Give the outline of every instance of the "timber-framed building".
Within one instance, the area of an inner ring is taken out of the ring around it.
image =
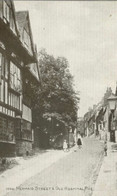
[[[27,11],[21,12],[15,12],[14,2],[10,0],[8,1],[2,0],[0,3],[0,156],[4,156],[21,155],[26,153],[30,153],[32,149],[33,136],[32,127],[32,119],[31,98],[30,94],[31,92],[30,83],[35,82],[39,83],[39,70],[36,52],[34,47],[31,28],[29,14]]]

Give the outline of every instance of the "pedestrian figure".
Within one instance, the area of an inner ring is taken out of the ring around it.
[[[105,141],[104,144],[104,155],[107,156],[107,141]]]
[[[83,144],[81,135],[79,133],[78,135],[77,144],[79,148],[80,149],[82,145]]]
[[[63,148],[64,152],[67,152],[68,150],[68,145],[66,140],[64,140],[63,144]]]
[[[78,151],[77,150],[77,141],[75,144],[74,152]]]

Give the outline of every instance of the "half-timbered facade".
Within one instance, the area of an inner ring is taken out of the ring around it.
[[[21,155],[25,153],[30,153],[32,146],[32,112],[31,107],[30,86],[30,82],[39,82],[39,75],[37,59],[35,53],[31,30],[30,21],[28,12],[20,12],[16,13],[15,10],[13,1],[9,0],[9,1],[2,0],[0,3],[0,154],[4,156],[5,154],[9,155],[17,153],[17,154]]]

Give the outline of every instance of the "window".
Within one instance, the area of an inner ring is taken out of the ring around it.
[[[2,101],[3,103],[4,99],[4,83],[2,79],[0,87],[0,101]]]
[[[0,52],[0,83],[1,85],[1,80],[2,68],[2,54]]]
[[[8,84],[9,83],[5,82],[5,103],[8,104]]]
[[[14,93],[9,93],[9,105],[19,110],[20,110],[20,96],[16,95],[12,94]]]
[[[0,52],[0,101],[2,101],[3,103],[4,97],[4,83],[2,79],[2,77],[4,73],[4,67],[3,56]]]
[[[23,104],[23,109],[22,118],[30,122],[32,122],[32,112],[30,108]]]
[[[22,139],[25,139],[31,141],[32,140],[32,136],[31,123],[24,120],[22,122]]]
[[[30,46],[30,39],[29,35],[25,29],[24,30],[24,35],[23,33],[24,42],[27,48],[28,47]]]
[[[0,79],[2,75],[4,77],[5,75],[5,79],[8,79],[8,62],[6,58],[0,53]]]
[[[3,56],[0,52],[0,83],[1,81],[1,76],[4,76],[4,61],[5,61]]]
[[[10,18],[10,8],[6,2],[7,1],[3,1],[3,14],[5,21],[5,22],[9,22]]]
[[[7,59],[3,56],[4,55],[0,53],[0,101],[5,102],[7,105],[8,101],[8,63]]]
[[[21,81],[21,73],[19,68],[12,62],[10,62],[10,88],[11,88],[17,92],[19,92],[20,93],[22,88]]]
[[[15,141],[14,130],[15,132],[14,126],[14,122],[12,120],[8,120],[2,117],[0,117],[0,131],[1,129],[0,136],[0,140],[10,142],[14,142]]]
[[[13,14],[11,13],[10,28],[12,29],[13,33],[17,34],[16,33],[15,28],[14,17],[13,19]]]
[[[22,111],[22,94],[20,97],[20,111]]]
[[[8,62],[6,58],[5,61],[5,79],[8,79]]]

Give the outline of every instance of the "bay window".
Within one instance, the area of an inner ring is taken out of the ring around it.
[[[19,110],[20,110],[21,106],[19,105],[21,104],[20,101],[20,96],[19,95],[15,95],[15,94],[9,92],[9,97],[8,95],[9,99],[9,105]]]
[[[20,93],[22,89],[21,80],[21,73],[19,68],[12,62],[10,62],[10,88],[14,90],[15,91]]]

